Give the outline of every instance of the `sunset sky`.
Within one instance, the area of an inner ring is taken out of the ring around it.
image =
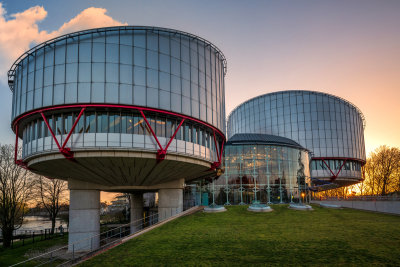
[[[367,153],[384,144],[400,148],[400,1],[392,0],[325,1],[321,0],[311,1],[236,1],[232,0],[172,1],[132,1],[81,1],[32,1],[12,0],[0,2],[0,111],[0,143],[11,143],[15,140],[10,128],[11,106],[11,93],[6,83],[6,72],[16,58],[34,44],[62,34],[83,29],[124,24],[157,26],[176,29],[192,33],[211,41],[222,50],[228,60],[228,70],[226,78],[226,114],[241,102],[258,95],[275,91],[300,89],[322,91],[345,98],[360,108],[366,119],[365,139]]]

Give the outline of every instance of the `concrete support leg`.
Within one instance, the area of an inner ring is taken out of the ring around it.
[[[89,251],[98,248],[100,244],[100,191],[96,190],[72,190],[71,188],[70,193],[69,222],[69,227],[68,250],[71,252]]]
[[[166,219],[183,211],[183,189],[159,189],[158,194],[159,200],[158,205],[159,221],[162,221]]]
[[[131,234],[132,234],[142,229],[143,217],[143,193],[135,193],[130,195],[130,219],[131,223],[130,230]]]

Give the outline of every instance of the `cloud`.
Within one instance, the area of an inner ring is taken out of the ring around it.
[[[52,32],[42,31],[39,30],[38,23],[46,18],[47,12],[43,7],[39,6],[32,7],[22,12],[10,15],[10,19],[6,20],[6,12],[0,1],[0,82],[6,83],[6,73],[16,59],[27,50],[31,44],[37,44],[58,36],[72,32],[92,28],[112,26],[126,25],[126,23],[122,23],[114,19],[106,14],[107,10],[103,8],[99,8],[91,7],[84,10],[76,16],[62,25],[59,29]]]

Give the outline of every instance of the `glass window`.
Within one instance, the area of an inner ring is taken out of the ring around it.
[[[117,63],[118,63],[119,55],[119,46],[118,44],[108,43],[106,45],[106,62]]]
[[[92,61],[95,62],[105,62],[105,44],[103,43],[93,43],[93,52]]]
[[[132,47],[128,46],[121,45],[120,48],[120,62],[121,64],[125,64],[132,65]]]
[[[136,47],[134,49],[134,65],[144,67],[146,67],[146,53],[145,49],[140,48]]]
[[[95,133],[96,131],[96,117],[94,112],[88,112],[87,114],[86,112],[85,128],[85,132],[88,133]]]
[[[109,103],[118,103],[118,84],[116,83],[106,83],[106,90],[105,97],[105,101]]]
[[[62,85],[55,85],[54,90],[54,104],[63,104],[64,102],[64,84],[60,84]]]
[[[132,98],[133,100],[133,87],[130,85],[121,84],[120,87],[120,99],[119,103],[126,104],[131,104],[133,103]]]
[[[169,73],[161,72],[159,73],[160,79],[159,83],[160,85],[160,89],[162,89],[166,91],[170,91],[170,75]]]
[[[108,117],[106,112],[97,112],[97,133],[107,133],[108,131]]]
[[[127,84],[133,84],[132,77],[132,66],[130,65],[120,65],[120,83]]]
[[[160,95],[160,107],[161,109],[170,110],[170,97],[171,97],[170,93],[162,90],[159,91]]]
[[[171,43],[171,56],[176,58],[179,59],[180,57],[180,46],[179,42],[178,42],[173,39],[172,39],[170,43]]]
[[[158,90],[156,89],[151,88],[147,88],[147,106],[152,107],[158,108]]]
[[[161,52],[165,54],[169,54],[169,49],[170,51],[169,44],[169,34],[167,33],[160,33],[159,37],[160,51]]]
[[[76,103],[77,101],[77,83],[68,83],[66,84],[65,97],[65,103]]]
[[[137,30],[135,31],[134,32],[134,46],[136,47],[140,47],[145,48],[146,46],[146,32],[142,30]]]
[[[120,130],[121,124],[121,116],[120,118],[119,113],[110,113],[109,116],[109,132],[112,133],[119,133],[122,131]]]
[[[77,82],[78,70],[78,64],[76,63],[72,63],[74,64],[66,64],[66,83]]]
[[[132,42],[133,37],[132,32],[131,30],[121,30],[120,33],[120,44],[124,46],[132,46],[133,43]]]
[[[84,129],[85,119],[85,114],[82,114],[74,130],[75,133],[82,133]],[[74,113],[74,124],[77,119],[79,115],[79,113]]]
[[[146,75],[145,68],[135,66],[134,69],[134,84],[137,85],[146,85]]]
[[[145,106],[146,100],[146,88],[142,86],[134,86],[134,94],[133,98],[134,102],[134,105]]]
[[[167,55],[160,54],[160,70],[165,72],[170,73],[170,57]]]
[[[69,63],[73,63],[78,62],[78,44],[76,43],[70,43],[71,41],[69,40],[69,44],[67,46],[67,55],[66,62]]]
[[[91,62],[91,43],[81,42],[79,44],[79,62]]]
[[[62,118],[63,119],[62,115],[56,115],[58,116],[54,116],[55,122],[55,132],[53,128],[54,134],[58,135],[62,135],[63,133],[63,122]]]
[[[45,47],[45,52],[46,50],[45,57],[45,67],[54,65],[54,51],[53,47],[52,47],[48,46],[50,47]]]
[[[90,85],[92,84],[88,83],[79,83],[78,86],[78,101],[81,102],[90,102],[91,90]]]
[[[118,64],[107,63],[106,66],[106,82],[118,83],[119,82],[118,78]]]
[[[105,80],[105,64],[103,63],[93,63],[92,66],[92,81],[95,82],[104,82]],[[108,72],[107,75],[109,75]],[[108,79],[108,76],[107,77]]]
[[[105,96],[104,87],[104,83],[93,83],[92,86],[91,98],[91,102],[100,102],[100,103],[104,102],[104,94]]]
[[[177,94],[181,94],[181,82],[180,78],[174,75],[171,75],[171,91]],[[190,94],[190,89],[189,92]]]
[[[171,58],[171,73],[177,76],[180,76],[180,61],[174,58]]]
[[[91,64],[89,63],[79,63],[79,82],[90,82],[91,80]],[[93,76],[95,76],[99,75],[99,73],[97,73]],[[104,73],[103,76],[104,78]]]
[[[63,115],[64,119],[63,134],[68,134],[72,128],[72,123],[73,125],[72,118],[72,114],[65,114]]]
[[[120,123],[121,129],[121,133],[125,134],[129,132],[127,131],[128,127],[128,113],[122,113],[120,119],[121,117]]]
[[[54,83],[57,84],[64,83],[65,81],[65,65],[57,65],[55,66],[54,75]]]
[[[65,39],[64,41],[57,43],[56,42],[55,55],[55,64],[64,64],[65,62]]]
[[[156,52],[147,50],[147,67],[150,68],[154,69],[158,69],[158,53]]]
[[[147,69],[147,86],[155,88],[158,88],[158,71],[150,69]]]

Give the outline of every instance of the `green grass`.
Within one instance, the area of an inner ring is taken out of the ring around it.
[[[400,266],[400,217],[383,214],[373,213],[348,209],[337,210],[314,207],[315,211],[299,211],[287,209],[287,205],[273,205],[274,212],[268,213],[251,213],[246,210],[247,206],[236,206],[228,207],[228,212],[211,214],[201,212],[175,220],[128,242],[112,249],[81,264],[83,266],[158,266],[163,265],[206,266],[210,265],[221,266],[269,265],[360,266],[381,265],[392,266]]]
[[[56,245],[66,245],[68,242],[68,235],[64,235],[63,237],[56,237],[52,239],[48,240],[39,241],[39,236],[33,244],[30,238],[30,240],[26,242],[24,246],[22,246],[22,242],[18,242],[14,243],[14,247],[5,249],[2,247],[0,247],[0,266],[8,266],[25,260],[29,258],[24,256],[32,253],[30,252],[42,252],[44,253],[46,249]],[[31,262],[26,265],[21,266],[35,266],[35,262]]]

